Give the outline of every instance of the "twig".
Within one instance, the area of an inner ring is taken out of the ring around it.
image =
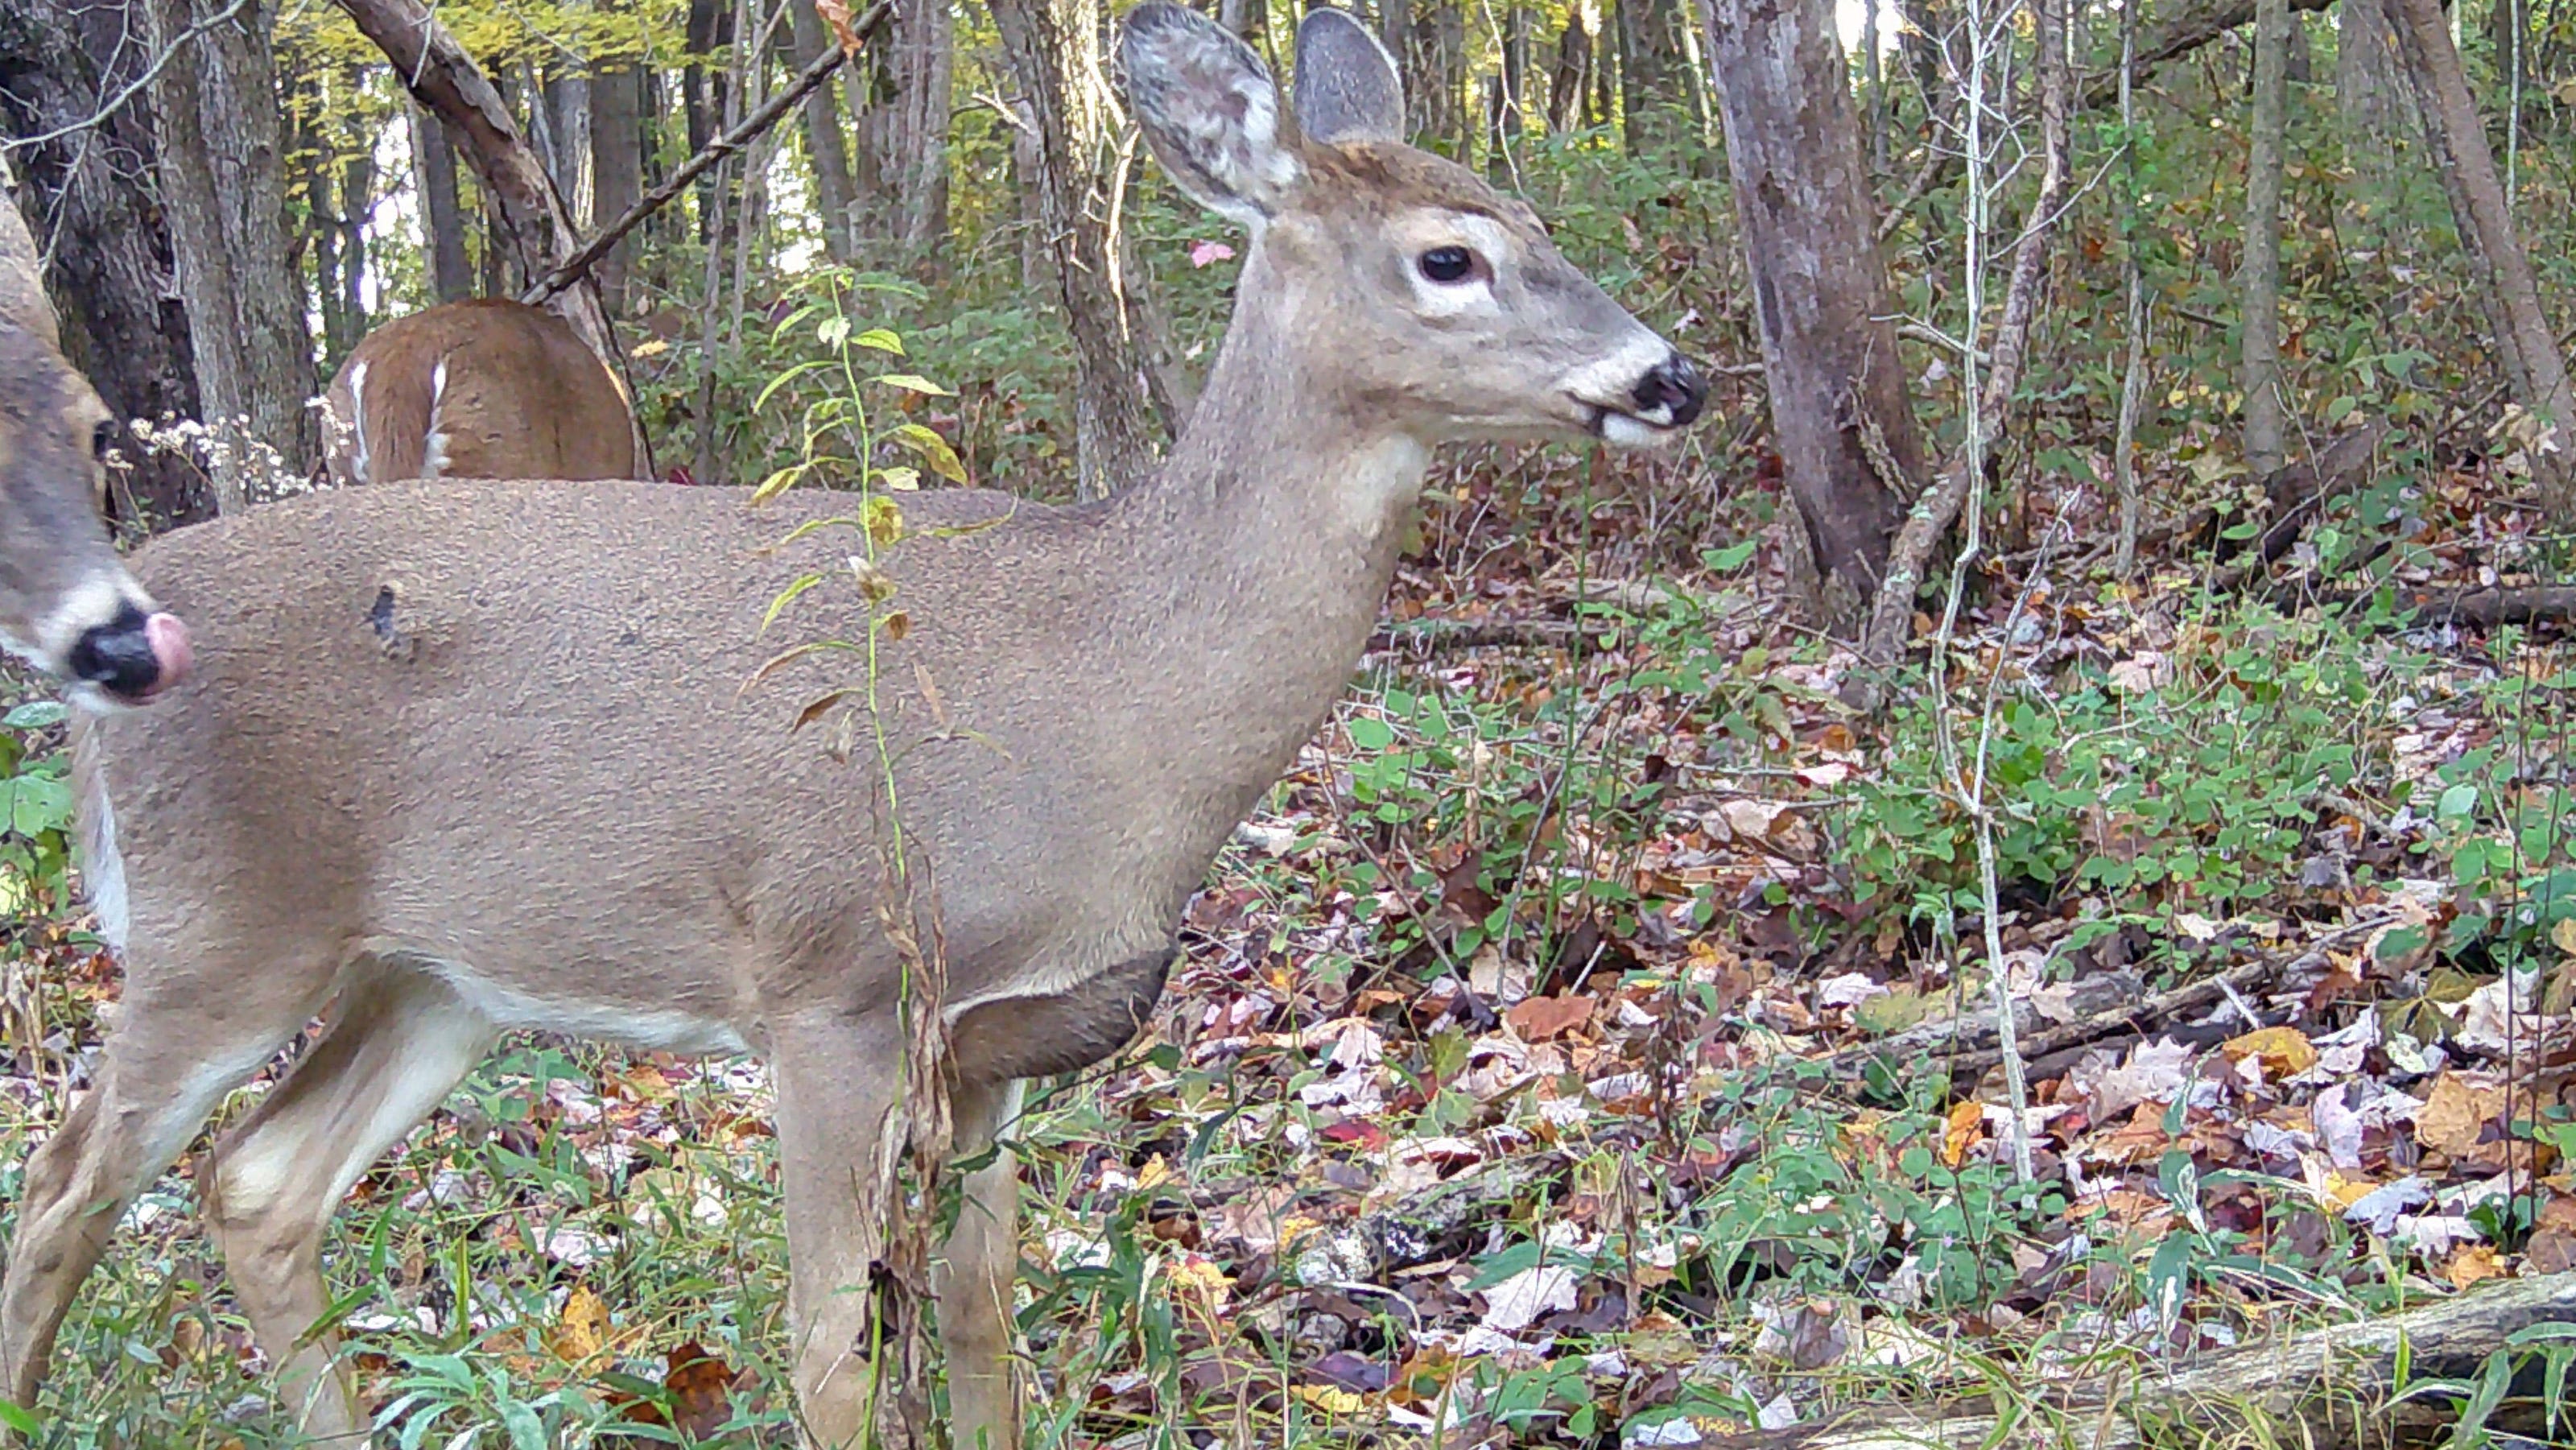
[[[746,147],[830,78],[851,56],[835,44],[808,66],[791,85],[778,92],[724,135],[715,139],[522,294],[522,302],[539,305],[583,278],[604,255],[644,220],[670,202],[709,169]],[[877,0],[850,28],[854,36],[872,33],[892,11],[892,0]]]

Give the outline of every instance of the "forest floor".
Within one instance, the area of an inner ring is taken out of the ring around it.
[[[1878,714],[1844,704],[1851,655],[1784,623],[1763,484],[1713,503],[1703,459],[1624,473],[1530,452],[1446,470],[1359,686],[1228,850],[1186,919],[1184,959],[1147,1037],[1109,1065],[1033,1094],[1022,1122],[1026,1330],[1036,1447],[1431,1445],[1694,1445],[1894,1399],[2009,1401],[2116,1364],[2143,1367],[2576,1263],[2576,1128],[2563,1105],[2576,975],[2576,891],[2558,905],[2570,659],[2558,635],[2414,612],[2415,598],[2536,581],[2548,566],[2504,461],[2412,452],[2353,497],[2363,519],[2224,590],[2226,523],[2154,537],[2133,582],[2106,572],[2107,505],[2085,489],[2045,495],[1978,568],[1936,659]],[[516,1038],[346,1204],[330,1268],[357,1367],[406,1446],[785,1442],[783,1252],[761,1070]],[[48,1446],[262,1446],[280,1432],[181,1169],[138,1205],[67,1327],[45,1414]],[[84,1071],[118,991],[114,967],[76,919],[19,922],[6,986],[13,1056],[0,1080],[0,1198]],[[2179,514],[2247,488],[2178,459],[2149,491]],[[2015,1003],[2029,1107],[2017,1120],[1991,1032],[1998,996]],[[2370,510],[2402,494],[2409,523],[2377,562],[2351,562]],[[2312,585],[2368,565],[2387,587],[2362,594]]]

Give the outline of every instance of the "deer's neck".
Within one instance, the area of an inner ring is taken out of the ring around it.
[[[1329,366],[1313,364],[1273,317],[1239,310],[1190,424],[1156,478],[1123,497],[1120,511],[1141,566],[1123,589],[1133,632],[1152,643],[1140,653],[1156,676],[1137,695],[1156,717],[1142,724],[1139,740],[1173,746],[1154,770],[1166,788],[1200,800],[1228,831],[1310,735],[1343,689],[1374,626],[1430,452],[1421,442],[1389,428],[1368,426]]]

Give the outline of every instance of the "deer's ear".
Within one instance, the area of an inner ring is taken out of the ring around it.
[[[1254,52],[1212,20],[1168,0],[1148,0],[1128,13],[1123,23],[1119,54],[1127,98],[1152,149],[1177,184],[1203,205],[1257,229],[1272,214],[1301,171],[1291,142],[1283,135],[1277,91],[1265,65]]]
[[[1404,100],[1400,73],[1393,58],[1366,25],[1348,11],[1319,7],[1311,10],[1297,32],[1294,95],[1299,131],[1310,140],[1331,145],[1354,141],[1399,142],[1405,138]]]

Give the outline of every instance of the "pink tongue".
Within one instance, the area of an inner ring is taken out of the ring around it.
[[[156,612],[147,618],[145,628],[146,639],[158,668],[158,677],[154,686],[155,693],[176,684],[187,675],[192,666],[193,658],[187,628],[176,616],[165,612]]]

